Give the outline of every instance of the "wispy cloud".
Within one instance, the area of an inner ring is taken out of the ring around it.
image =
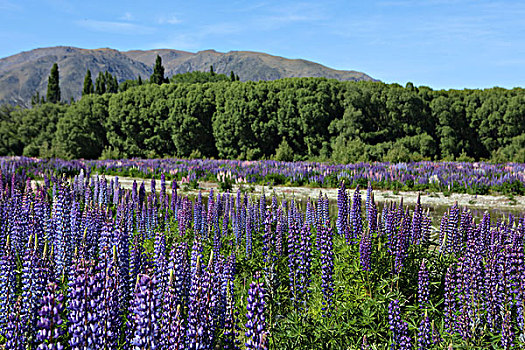
[[[119,34],[139,35],[142,34],[150,34],[154,32],[155,28],[127,22],[115,21],[103,21],[99,20],[85,19],[87,20],[77,21],[75,23],[80,26],[90,30],[101,32]]]
[[[200,26],[184,32],[180,32],[170,36],[163,41],[152,43],[152,47],[156,48],[160,47],[167,48],[171,48],[185,50],[194,50],[202,48],[203,42],[211,37],[232,36],[244,31],[245,27],[237,23],[232,23],[224,22],[222,23],[218,23]]]
[[[157,21],[160,24],[172,24],[170,25],[178,24],[182,22],[176,15],[172,15],[166,16],[162,15],[164,16],[159,17]]]
[[[8,0],[0,0],[0,10],[4,11],[17,10],[21,9],[20,5],[14,3]]]
[[[123,21],[132,21],[134,20],[134,16],[129,12],[125,12],[127,13],[124,13],[124,15],[122,15],[119,19]]]
[[[326,19],[323,8],[317,3],[304,2],[300,3],[295,3],[287,5],[282,5],[269,9],[266,14],[262,15],[256,17],[255,24],[259,29],[268,30],[276,29],[279,27],[300,23],[315,23]]]

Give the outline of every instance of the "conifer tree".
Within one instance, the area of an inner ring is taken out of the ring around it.
[[[236,81],[236,78],[234,73],[233,70],[230,72],[230,81]]]
[[[106,82],[105,75],[101,72],[99,72],[95,84],[95,90],[96,94],[101,95],[105,93],[106,91]]]
[[[51,103],[56,103],[60,102],[61,96],[61,94],[59,84],[59,72],[57,63],[54,63],[54,64],[51,70],[48,80],[47,92],[46,97],[47,101]]]
[[[213,65],[210,65],[210,72],[213,77],[215,74],[214,70]]]
[[[82,94],[83,96],[86,95],[93,94],[94,92],[94,88],[93,84],[92,77],[90,70],[88,69],[86,74],[85,77],[84,81]]]
[[[162,64],[162,60],[160,56],[158,55],[157,55],[153,73],[150,78],[151,83],[160,85],[166,81],[164,77],[164,68]]]

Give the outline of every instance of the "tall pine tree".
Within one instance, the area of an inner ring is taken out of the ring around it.
[[[105,93],[106,91],[106,81],[105,74],[101,72],[99,72],[95,84],[95,90],[96,94],[101,95]]]
[[[51,70],[48,80],[47,92],[46,97],[47,101],[51,103],[56,103],[60,102],[61,98],[61,94],[59,84],[59,72],[57,63],[54,63]]]
[[[83,96],[86,95],[93,94],[94,92],[94,88],[93,84],[92,77],[90,70],[88,69],[86,74],[85,77],[84,81],[82,94]]]
[[[154,67],[153,73],[150,78],[151,83],[160,85],[167,81],[165,79],[164,76],[164,68],[162,64],[162,60],[160,56],[158,55],[157,54],[156,61]]]

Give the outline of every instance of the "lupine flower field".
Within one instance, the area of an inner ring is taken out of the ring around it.
[[[58,159],[47,160],[23,157],[0,158],[3,167],[27,171],[38,177],[47,172],[57,172],[77,175],[82,168],[87,173],[160,179],[163,174],[167,180],[176,180],[182,183],[205,181],[275,185],[288,184],[297,186],[336,187],[343,181],[354,186],[358,184],[365,188],[369,182],[376,188],[381,189],[429,190],[476,194],[487,194],[493,192],[508,194],[525,194],[525,163],[505,163],[501,164],[457,162],[434,162],[428,161],[404,163],[395,163],[383,162],[348,164],[348,165],[311,162],[249,161],[202,159],[142,159],[74,161],[66,161]]]
[[[152,171],[160,177],[134,183],[132,190],[123,189],[117,179],[108,182],[103,175],[88,176],[94,165],[87,162],[42,162],[32,159],[1,160],[0,166],[0,348],[11,349],[406,349],[524,348],[525,344],[525,323],[524,319],[525,283],[524,252],[525,220],[522,216],[491,217],[489,213],[477,218],[467,209],[453,205],[438,223],[418,204],[410,208],[402,202],[379,204],[374,200],[374,180],[361,175],[369,183],[351,189],[340,179],[336,213],[332,213],[324,193],[307,200],[277,197],[271,193],[258,197],[238,191],[232,193],[215,191],[190,197],[180,193],[168,161],[149,161],[168,165]],[[479,181],[503,181],[510,178],[523,184],[523,163],[499,166],[481,165],[465,172],[473,175],[480,169],[493,176]],[[284,163],[282,169],[295,169],[293,163]],[[471,181],[458,174],[459,183]],[[382,170],[367,168],[371,175]],[[444,163],[443,168],[462,166]]]

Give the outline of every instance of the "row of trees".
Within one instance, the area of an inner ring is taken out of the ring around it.
[[[74,158],[127,157],[212,157],[250,159],[276,158],[282,160],[312,159],[345,162],[384,160],[399,161],[426,159],[516,161],[525,162],[525,92],[523,88],[501,89],[435,91],[427,87],[402,86],[377,82],[342,82],[320,78],[292,78],[273,81],[243,82],[211,71],[186,73],[172,77],[169,83],[154,83],[153,76],[148,84],[129,83],[127,88],[117,93],[87,93],[78,101],[68,105],[45,103],[26,110],[4,106],[0,109],[0,154]]]

